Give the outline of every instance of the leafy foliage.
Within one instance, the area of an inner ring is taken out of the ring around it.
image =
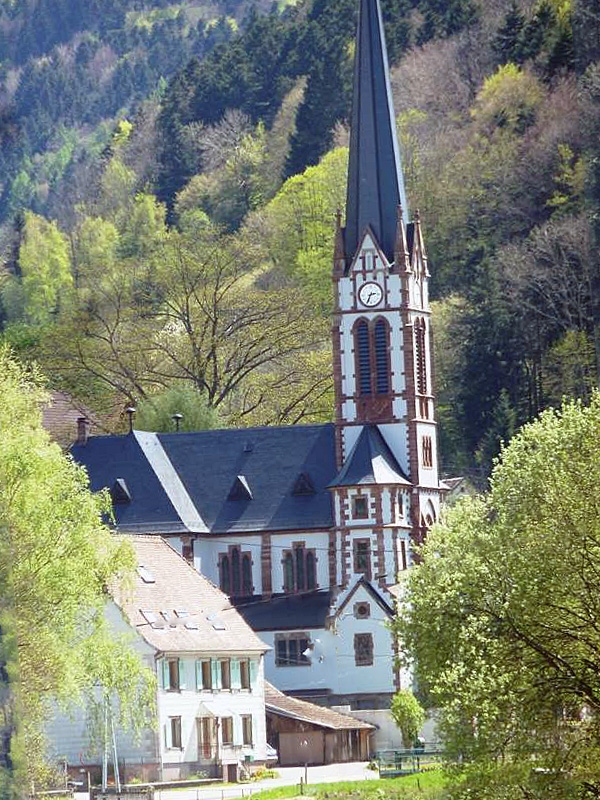
[[[491,768],[498,759],[515,764],[515,782],[526,785],[532,796],[547,796],[548,786],[536,785],[531,763],[555,777],[559,790],[561,781],[584,781],[593,791],[600,779],[597,771],[598,647],[597,569],[600,556],[595,486],[598,479],[597,439],[600,422],[600,394],[596,391],[588,407],[573,401],[558,411],[548,411],[513,437],[493,472],[490,493],[485,497],[463,501],[449,511],[446,519],[432,531],[422,551],[421,560],[408,577],[406,601],[398,627],[410,656],[416,660],[418,679],[432,703],[442,709],[441,727],[449,755]],[[502,796],[497,773],[495,790],[485,796]]]
[[[8,663],[9,695],[3,693],[0,708],[14,707],[10,746],[13,762],[5,781],[13,780],[15,796],[40,777],[43,752],[40,740],[40,722],[51,709],[50,702],[72,703],[100,683],[106,691],[119,690],[123,719],[139,723],[152,708],[152,680],[123,643],[113,640],[104,620],[105,586],[134,567],[130,547],[112,536],[100,519],[107,510],[106,498],[90,493],[86,475],[50,441],[41,424],[40,404],[45,398],[38,375],[24,369],[4,347],[0,352],[1,380],[0,422],[3,433],[0,444],[0,584],[1,660]]]

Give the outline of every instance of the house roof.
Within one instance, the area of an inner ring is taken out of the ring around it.
[[[285,695],[265,680],[265,704],[266,712],[294,719],[332,730],[374,730],[375,726],[371,724],[325,707],[319,706],[309,702]]]
[[[371,227],[388,260],[393,262],[398,205],[402,205],[406,218],[407,207],[401,167],[390,84],[388,63],[379,0],[360,0],[355,60],[345,232],[344,237],[346,256],[351,260],[355,254],[366,226]]]
[[[365,425],[341,470],[334,480],[329,486],[333,487],[362,485],[397,484],[411,485],[376,425]]]
[[[254,597],[248,602],[244,603],[243,599],[237,602],[236,606],[239,612],[253,629],[258,631],[319,629],[325,627],[326,621],[330,614],[333,595],[328,589],[293,595],[275,595],[270,597],[268,601]]]
[[[77,422],[80,417],[86,417],[96,427],[101,427],[100,421],[88,408],[66,393],[61,391],[54,390],[49,392],[49,400],[42,408],[42,424],[54,440],[63,446],[68,446],[77,438]]]
[[[212,654],[228,652],[263,653],[270,648],[261,641],[231,604],[227,596],[191,566],[162,538],[155,536],[128,536],[137,555],[138,571],[133,580],[123,587],[111,589],[111,595],[133,628],[157,651],[166,653],[189,652]]]
[[[309,530],[328,528],[333,524],[331,504],[327,486],[336,473],[334,425],[317,425],[215,430],[187,433],[155,434],[136,431],[128,435],[91,437],[85,445],[75,444],[71,451],[75,460],[87,468],[93,490],[112,488],[119,477],[124,480],[132,500],[115,505],[115,518],[118,529],[129,532],[177,533],[186,531],[219,533],[271,530]]]

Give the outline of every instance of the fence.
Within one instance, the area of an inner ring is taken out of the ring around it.
[[[416,748],[380,751],[375,754],[374,759],[378,766],[381,777],[392,777],[420,772],[439,765],[443,757],[442,750],[433,745]]]

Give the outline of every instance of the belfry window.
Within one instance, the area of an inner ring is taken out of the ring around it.
[[[373,394],[380,395],[389,393],[390,389],[389,356],[389,330],[387,322],[381,318],[370,324],[365,320],[360,320],[355,327],[355,345],[358,394],[363,397],[367,397]]]
[[[424,319],[416,319],[414,328],[415,332],[415,358],[416,378],[417,390],[419,394],[427,394],[427,376],[426,353],[426,328]]]
[[[371,359],[368,323],[362,320],[357,326],[356,331],[356,348],[358,359],[358,371],[359,393],[363,396],[368,396],[372,393],[371,370]]]

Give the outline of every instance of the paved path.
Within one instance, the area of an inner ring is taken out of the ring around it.
[[[200,787],[196,788],[171,790],[155,790],[155,800],[231,800],[231,798],[249,798],[260,792],[268,789],[300,783],[300,778],[304,779],[305,773],[305,767],[275,767],[279,777],[251,783],[243,783],[221,787],[218,783],[205,788]],[[367,769],[367,763],[360,762],[317,766],[308,766],[308,784],[375,779],[379,777],[378,772]],[[88,800],[88,793],[75,793],[76,800]]]

